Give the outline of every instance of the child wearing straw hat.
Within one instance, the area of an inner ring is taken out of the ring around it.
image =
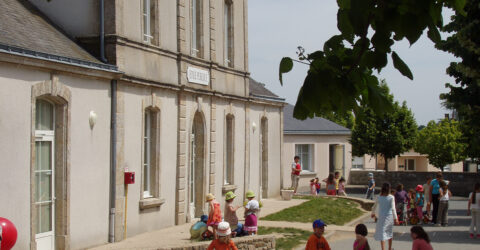
[[[221,222],[218,224],[218,228],[216,232],[216,239],[213,240],[207,249],[210,250],[228,250],[226,249],[233,250],[238,250],[234,243],[231,239],[230,237],[231,231],[230,226],[228,222]]]
[[[255,235],[257,232],[257,217],[256,213],[260,210],[260,205],[258,201],[253,199],[256,197],[253,191],[246,191],[246,196],[248,200],[247,204],[245,206],[245,229],[248,233],[250,235]]]
[[[216,237],[216,231],[217,227],[222,220],[222,215],[221,211],[220,204],[215,198],[213,194],[210,193],[206,195],[206,202],[209,203],[209,214],[207,223],[207,227],[210,226],[213,228],[213,233],[215,236],[213,237]]]
[[[232,231],[232,237],[235,237],[237,233],[236,231],[238,227],[238,218],[236,212],[240,207],[241,206],[234,206],[233,204],[234,198],[237,196],[231,191],[230,191],[225,194],[225,201],[226,199],[225,208],[224,212],[225,210],[224,220],[230,224],[230,227]]]

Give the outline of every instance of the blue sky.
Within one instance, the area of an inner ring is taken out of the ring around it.
[[[295,104],[299,90],[306,75],[307,66],[295,63],[293,71],[284,76],[284,87],[280,86],[278,78],[278,66],[282,57],[289,56],[296,59],[297,46],[303,46],[308,53],[322,48],[325,41],[332,36],[339,33],[336,26],[337,5],[335,0],[254,0],[248,2],[249,14],[249,69],[253,78],[265,84],[268,88],[291,104]],[[403,76],[390,64],[379,73],[379,78],[385,78],[392,93],[399,102],[406,101],[408,106],[412,110],[419,125],[426,125],[427,121],[442,119],[447,111],[441,107],[440,94],[449,91],[444,86],[446,82],[454,83],[454,79],[448,76],[445,71],[451,61],[455,60],[454,56],[435,49],[432,42],[427,38],[425,33],[411,48],[407,41],[403,41],[397,44],[393,48],[409,66],[414,76],[413,81]],[[446,24],[449,20],[446,13],[443,18]]]

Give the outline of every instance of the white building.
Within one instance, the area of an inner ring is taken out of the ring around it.
[[[18,229],[17,249],[79,249],[101,244],[146,232],[188,222],[206,212],[205,195],[211,191],[221,202],[226,192],[232,190],[241,198],[248,189],[254,190],[259,198],[279,196],[281,182],[283,101],[249,78],[248,65],[247,0],[196,0],[174,1],[152,0],[64,0],[60,1],[30,0],[2,0],[0,4],[0,149],[2,180],[0,187],[0,215],[11,220]],[[126,169],[136,174],[135,184],[126,185],[123,175]],[[106,62],[99,60],[103,50],[106,54]],[[102,44],[102,27],[104,27],[104,48]]]

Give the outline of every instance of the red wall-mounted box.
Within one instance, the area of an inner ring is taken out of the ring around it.
[[[124,180],[125,184],[134,184],[135,182],[135,172],[125,172],[124,176]]]

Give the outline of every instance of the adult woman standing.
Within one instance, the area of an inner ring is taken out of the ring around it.
[[[398,225],[398,220],[395,208],[395,204],[394,197],[390,193],[390,189],[391,187],[389,183],[383,183],[380,196],[378,196],[374,205],[372,209],[372,218],[376,217],[375,212],[378,206],[378,218],[376,226],[376,231],[374,237],[375,240],[380,241],[382,250],[386,249],[385,248],[385,241],[388,240],[388,249],[391,250],[393,237],[393,227],[394,223]]]

